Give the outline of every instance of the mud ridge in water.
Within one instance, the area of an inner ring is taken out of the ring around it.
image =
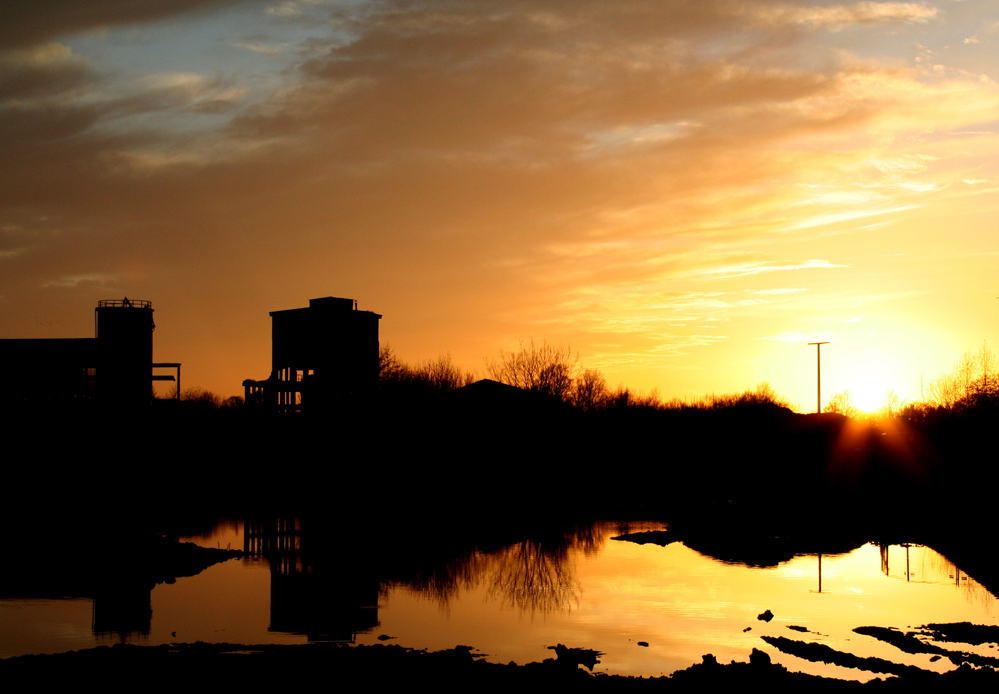
[[[966,622],[958,623],[933,623],[920,626],[917,633],[928,636],[938,641],[966,643],[972,645],[982,645],[988,643],[999,644],[999,626],[991,625],[977,625]]]
[[[956,666],[966,663],[980,667],[999,668],[999,658],[991,657],[951,650],[923,642],[914,636],[917,632],[910,632],[904,633],[895,629],[868,626],[855,628],[854,633],[870,636],[889,644],[906,653],[914,654],[923,653],[946,657]],[[981,627],[987,629],[996,627]],[[974,627],[968,623],[968,627]]]
[[[916,677],[936,674],[918,667],[899,664],[884,659],[872,657],[861,657],[831,648],[827,645],[794,640],[783,637],[761,636],[764,641],[782,652],[813,662],[819,662],[881,674],[886,674],[902,677]]]

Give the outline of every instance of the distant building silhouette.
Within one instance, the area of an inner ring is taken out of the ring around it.
[[[260,406],[280,412],[314,412],[339,410],[364,402],[375,393],[378,383],[378,328],[381,315],[368,311],[358,311],[354,299],[327,297],[309,300],[309,307],[269,312],[272,319],[272,369],[269,378],[261,381],[247,379],[243,381],[247,406]]]
[[[119,300],[101,300],[95,310],[95,338],[9,339],[0,340],[0,359],[5,366],[6,374],[0,381],[0,403],[6,406],[27,405],[59,405],[88,402],[98,402],[104,405],[131,407],[150,404],[153,380],[175,380],[173,376],[153,376],[153,369],[159,367],[175,368],[177,372],[178,392],[180,367],[177,363],[153,364],[153,309],[150,301],[125,299]]]

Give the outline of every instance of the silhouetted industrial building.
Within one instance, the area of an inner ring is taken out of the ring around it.
[[[248,406],[261,406],[281,412],[307,411],[312,412],[340,410],[358,405],[374,395],[378,385],[378,361],[379,355],[378,328],[381,315],[368,311],[358,311],[354,299],[326,297],[309,300],[309,307],[269,312],[272,319],[272,369],[269,378],[262,381],[244,380],[245,401]]]
[[[4,405],[60,405],[97,401],[103,405],[130,407],[150,404],[153,380],[175,380],[173,376],[153,376],[153,369],[160,366],[176,369],[179,390],[180,363],[153,364],[153,309],[150,301],[124,299],[120,300],[101,300],[95,310],[95,338],[17,339],[0,339],[0,359],[5,366],[6,375],[0,382],[0,402]]]

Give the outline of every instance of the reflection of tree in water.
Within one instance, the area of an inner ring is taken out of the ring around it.
[[[995,599],[991,592],[976,580],[972,577],[965,574],[960,574],[960,583],[961,587],[965,592],[965,598],[968,603],[983,605],[986,609],[991,610]]]
[[[930,547],[925,547],[921,553],[921,575],[926,582],[941,583],[952,583],[960,586],[966,601],[972,604],[979,604],[990,610],[995,597],[986,588],[973,577],[963,572],[959,566],[951,560]]]
[[[579,601],[579,585],[570,562],[570,549],[582,550],[586,555],[595,554],[604,543],[607,533],[603,528],[589,524],[579,524],[566,529],[561,528],[512,543],[491,542],[485,536],[475,543],[420,554],[422,561],[406,563],[405,578],[400,575],[394,582],[404,584],[425,597],[436,601],[446,610],[451,599],[458,596],[460,591],[473,589],[485,580],[490,597],[502,600],[504,604],[534,613],[550,614],[571,609]],[[490,545],[496,549],[482,549]]]
[[[568,547],[564,545],[548,545],[532,540],[526,540],[507,547],[492,555],[490,595],[501,599],[503,603],[531,613],[552,614],[569,609],[578,602],[579,586],[568,560]]]
[[[570,549],[582,550],[585,555],[595,554],[604,543],[606,533],[602,527],[586,522],[548,536],[531,538],[505,547],[491,555],[489,594],[506,604],[527,612],[546,615],[569,610],[579,602],[580,586],[574,575],[574,568],[570,560]]]
[[[489,563],[489,559],[473,548],[462,547],[446,559],[414,566],[406,575],[405,584],[425,597],[437,601],[443,609],[447,609],[449,601],[462,590],[474,588]]]
[[[604,525],[600,525],[589,523],[576,525],[571,531],[565,534],[567,543],[583,551],[585,555],[590,556],[595,555],[603,545],[608,535],[608,530]]]

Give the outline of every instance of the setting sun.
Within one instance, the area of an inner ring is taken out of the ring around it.
[[[857,368],[857,373],[848,383],[846,390],[849,394],[849,404],[861,411],[867,413],[874,413],[885,405],[887,395],[891,387],[889,383],[878,369],[871,367]]]
[[[871,339],[859,339],[856,344],[846,343],[834,343],[824,350],[827,363],[824,374],[828,373],[828,380],[824,379],[825,404],[834,396],[848,394],[848,400],[843,404],[865,413],[873,413],[882,409],[891,398],[897,401],[912,401],[920,398],[920,376],[925,370],[912,352],[905,351],[898,346]],[[945,371],[950,365],[942,361],[939,366],[933,369],[934,376]]]

